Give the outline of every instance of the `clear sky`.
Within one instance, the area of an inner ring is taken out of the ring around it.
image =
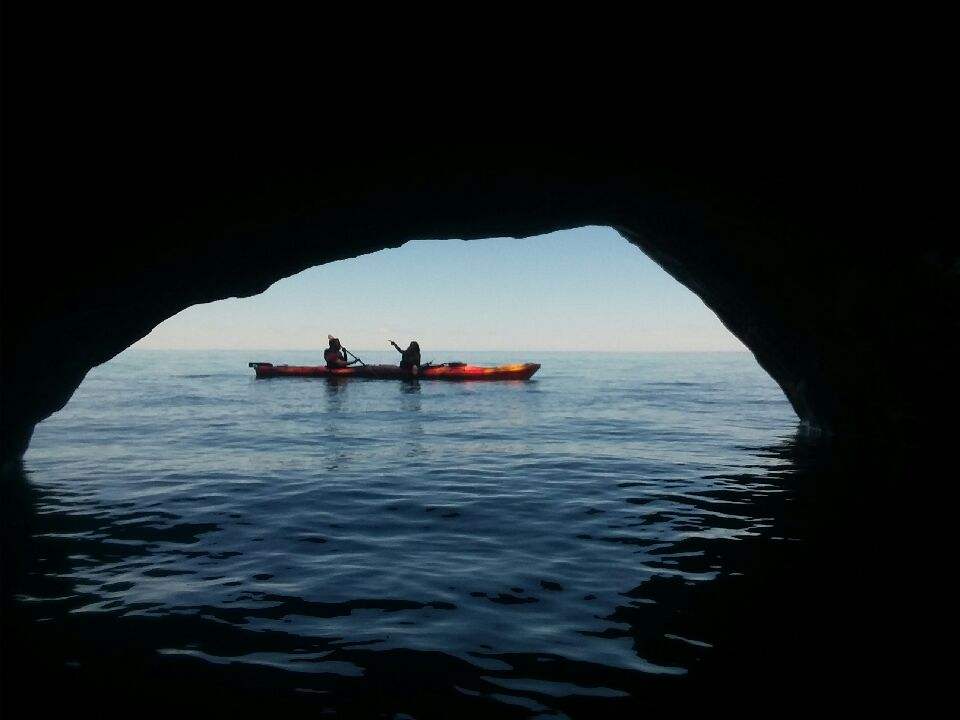
[[[135,346],[177,349],[317,349],[326,347],[328,332],[338,336],[346,346],[357,350],[386,349],[391,338],[404,346],[415,338],[425,350],[570,350],[588,347],[603,351],[733,351],[746,349],[699,299],[609,227],[585,227],[525,239],[445,240],[412,241],[401,247],[315,267],[276,283],[261,295],[194,306],[165,321]]]

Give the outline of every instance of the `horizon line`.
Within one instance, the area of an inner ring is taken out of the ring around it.
[[[123,350],[154,351],[215,351],[248,352],[323,352],[326,347],[300,348],[269,348],[193,347],[144,347],[134,344]],[[726,349],[677,349],[643,350],[591,349],[587,352],[602,354],[649,354],[694,353],[702,354],[711,353],[750,353],[750,349],[744,348]],[[518,352],[561,353],[568,354],[585,352],[583,349],[537,349],[521,348],[499,349],[453,349],[440,348],[430,351],[436,353],[487,353]],[[364,353],[368,352],[372,353],[389,352],[389,350],[366,348],[356,348]]]

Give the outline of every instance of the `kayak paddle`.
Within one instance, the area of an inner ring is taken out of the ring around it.
[[[351,357],[358,362],[363,366],[367,366],[366,365],[361,359],[356,356],[346,348],[341,345],[342,349]]]

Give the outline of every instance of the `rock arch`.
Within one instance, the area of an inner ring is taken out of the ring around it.
[[[803,424],[829,433],[921,436],[935,428],[936,406],[958,399],[954,374],[960,358],[945,336],[956,337],[960,263],[956,250],[928,238],[916,238],[893,254],[877,246],[864,213],[881,211],[866,194],[843,191],[849,178],[820,154],[767,157],[761,150],[657,152],[642,144],[537,147],[452,145],[404,150],[386,146],[355,155],[327,146],[294,154],[260,143],[257,157],[238,149],[235,159],[200,160],[164,145],[127,158],[115,147],[96,173],[85,177],[75,163],[48,193],[26,194],[4,248],[2,411],[3,459],[16,460],[25,451],[34,425],[64,405],[90,368],[113,357],[168,317],[195,303],[259,293],[275,281],[318,264],[398,245],[411,239],[525,236],[585,225],[611,225],[703,300],[783,388]]]

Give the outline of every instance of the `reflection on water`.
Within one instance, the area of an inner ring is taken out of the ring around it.
[[[665,426],[639,444],[634,439],[650,429],[642,411],[631,425],[616,411],[560,382],[555,400],[549,380],[512,389],[419,386],[413,383],[265,383],[237,386],[240,410],[230,411],[231,385],[221,386],[209,418],[203,416],[202,389],[183,404],[199,417],[194,434],[214,422],[232,423],[216,435],[219,451],[179,458],[187,439],[145,465],[92,468],[78,433],[71,442],[40,437],[34,469],[6,479],[4,487],[3,665],[5,702],[62,700],[130,713],[170,702],[174,707],[319,712],[350,716],[636,717],[654,706],[818,707],[828,696],[861,707],[883,687],[890,693],[911,683],[919,667],[915,636],[925,568],[918,529],[926,520],[904,503],[904,488],[923,473],[915,452],[827,444],[791,434],[754,444],[751,423],[773,423],[770,406],[752,410],[741,394],[729,399],[747,430],[707,434],[719,417]],[[243,405],[243,397],[268,389],[278,404],[265,408],[274,422],[287,422],[282,453],[258,440],[235,442],[262,420],[266,401]],[[688,393],[666,382],[646,399],[675,407]],[[92,433],[101,407],[81,405],[74,420]],[[640,380],[617,388],[616,397],[634,398],[645,391]],[[149,458],[153,434],[143,427],[133,443]],[[168,393],[164,412],[173,425],[185,422]],[[699,383],[696,397],[722,404],[718,396]],[[727,413],[695,403],[687,412]],[[45,441],[57,461],[44,464]]]

